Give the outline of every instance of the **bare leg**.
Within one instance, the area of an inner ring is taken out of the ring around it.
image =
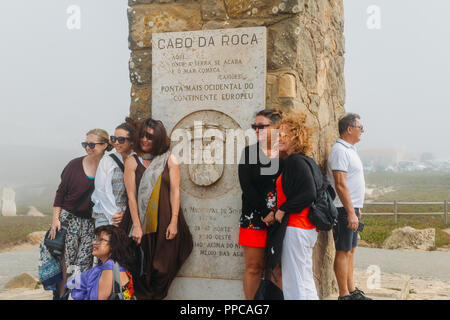
[[[353,292],[355,289],[353,274],[354,270],[354,252],[356,247],[353,247],[351,251],[349,253],[348,262],[347,281],[347,287],[349,292]]]
[[[260,283],[261,278],[263,270],[265,250],[265,248],[253,247],[244,247],[245,262],[246,266],[243,281],[243,285],[245,297],[248,300],[253,300]]]
[[[348,272],[349,268],[348,263],[349,255],[350,251],[336,251],[336,254],[334,264],[334,269],[339,289],[339,296],[345,296],[349,294],[348,285]]]

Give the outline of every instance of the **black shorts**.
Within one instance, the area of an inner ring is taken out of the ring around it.
[[[338,221],[336,225],[333,229],[333,234],[335,243],[335,247],[337,251],[351,251],[353,247],[357,247],[358,233],[351,229],[347,228],[348,224],[348,215],[344,207],[338,207]],[[359,208],[355,208],[355,212],[359,221],[360,217]]]

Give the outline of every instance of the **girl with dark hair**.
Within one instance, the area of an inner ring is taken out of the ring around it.
[[[114,135],[110,136],[110,140],[114,147],[115,151],[102,158],[99,164],[96,175],[95,184],[95,190],[92,196],[92,202],[94,203],[93,212],[93,218],[95,218],[95,227],[112,224],[118,227],[126,210],[128,201],[126,193],[123,175],[124,175],[124,161],[132,153],[137,133],[136,123],[131,118],[127,117],[123,123],[116,127]]]
[[[76,277],[67,283],[66,287],[70,289],[73,300],[105,300],[109,299],[112,293],[113,279],[113,270],[114,262],[119,263],[120,278],[124,300],[135,300],[133,282],[133,280],[130,272],[133,266],[133,258],[130,246],[131,241],[124,231],[112,225],[106,225],[95,229],[95,238],[93,242],[93,254],[99,261],[96,266]]]
[[[65,227],[66,232],[64,253],[62,258],[61,265],[63,280],[57,284],[54,293],[54,299],[65,297],[64,286],[66,279],[74,274],[80,273],[85,271],[92,267],[93,262],[92,249],[92,243],[94,235],[94,222],[92,218],[92,207],[91,196],[94,190],[94,181],[98,165],[105,152],[111,150],[112,147],[109,142],[108,133],[102,129],[94,129],[87,132],[85,141],[81,143],[88,156],[79,157],[70,161],[64,169],[61,175],[61,182],[56,192],[54,203],[54,213],[49,238],[55,239],[57,231],[60,231],[62,226]]]
[[[145,265],[144,275],[135,279],[135,291],[138,299],[163,299],[167,294],[170,285],[180,268],[192,251],[193,244],[192,237],[181,210],[180,201],[180,171],[177,159],[169,150],[170,141],[165,128],[161,121],[149,118],[142,123],[135,148],[136,153],[125,161],[125,172],[124,177],[128,200],[129,210],[125,215],[120,225],[144,251]]]
[[[261,279],[264,265],[265,250],[267,238],[267,227],[274,222],[274,211],[276,207],[276,191],[275,182],[281,170],[281,164],[278,158],[278,153],[272,148],[271,127],[281,119],[281,114],[276,110],[266,109],[257,113],[252,129],[256,130],[257,144],[245,148],[238,168],[239,180],[242,191],[242,213],[240,221],[239,244],[244,247],[245,263],[245,271],[243,279],[244,294],[247,300],[253,300]]]

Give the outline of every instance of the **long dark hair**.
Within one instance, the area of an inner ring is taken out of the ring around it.
[[[115,128],[118,129],[122,129],[128,132],[130,141],[134,143],[135,143],[136,138],[138,130],[138,123],[131,118],[130,117],[126,117],[124,122]]]
[[[138,131],[137,142],[134,149],[136,153],[141,154],[145,152],[141,148],[140,144],[140,140],[144,135],[147,129],[149,128],[153,129],[154,133],[153,132],[154,137],[152,145],[152,149],[150,152],[153,156],[157,156],[163,154],[170,149],[170,140],[167,134],[167,132],[163,124],[160,120],[156,120],[149,118],[142,122]]]
[[[109,245],[111,249],[111,259],[119,263],[123,267],[129,271],[133,273],[135,268],[134,257],[134,253],[132,249],[132,241],[123,230],[113,225],[107,225],[98,227],[94,230],[94,234],[98,236],[103,232],[110,236]]]

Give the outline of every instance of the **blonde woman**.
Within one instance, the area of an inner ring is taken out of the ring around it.
[[[279,149],[280,155],[283,159],[283,170],[276,183],[277,197],[277,208],[274,219],[279,223],[277,241],[270,241],[272,256],[268,258],[276,261],[271,261],[271,265],[281,263],[282,275],[282,289],[285,300],[317,300],[318,298],[313,275],[312,260],[313,249],[317,239],[318,232],[308,217],[310,206],[316,197],[315,182],[307,161],[312,162],[311,156],[312,144],[311,137],[312,131],[305,124],[306,117],[303,113],[292,112],[281,120],[278,124],[279,132]]]
[[[57,284],[54,294],[54,299],[58,300],[62,297],[68,298],[63,288],[69,277],[76,273],[81,273],[91,268],[93,263],[93,257],[92,253],[94,236],[94,222],[92,218],[92,207],[91,196],[94,190],[94,181],[97,168],[99,163],[105,152],[111,150],[108,133],[102,129],[92,129],[86,135],[86,139],[81,144],[88,155],[73,159],[66,166],[61,175],[61,182],[57,190],[53,206],[54,208],[53,220],[49,237],[54,240],[57,231],[60,231],[63,224],[67,232],[65,240],[65,248],[61,263],[63,276],[63,280]]]

